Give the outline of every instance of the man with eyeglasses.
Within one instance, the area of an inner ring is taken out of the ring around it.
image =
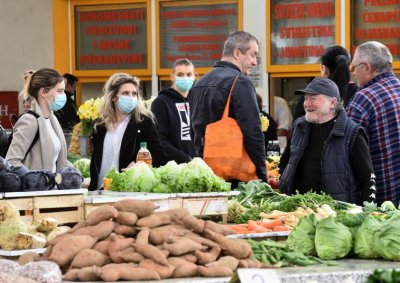
[[[392,73],[392,64],[393,58],[388,48],[384,45],[375,41],[370,41],[360,45],[356,49],[352,63],[350,68],[359,87],[358,91],[351,99],[347,108],[347,115],[354,121],[362,126],[366,131],[368,135],[370,143],[370,152],[376,177],[376,184],[377,188],[376,199],[378,205],[384,201],[389,200],[398,205],[400,197],[400,80]]]

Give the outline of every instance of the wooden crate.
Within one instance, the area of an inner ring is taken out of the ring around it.
[[[202,197],[198,198],[191,198],[183,199],[183,203],[182,207],[188,209],[192,215],[198,216],[217,215],[222,215],[222,223],[227,223],[228,203],[228,197]]]
[[[22,198],[7,198],[7,200],[11,202],[19,209],[21,217],[28,222],[37,222],[47,217],[51,217],[57,219],[60,224],[73,224],[84,220],[84,194],[78,195],[63,195],[41,196]]]

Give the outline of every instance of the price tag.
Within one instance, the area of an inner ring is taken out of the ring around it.
[[[237,272],[241,283],[242,282],[263,283],[280,283],[280,281],[276,272],[274,269],[254,269],[248,268],[250,269],[238,269]]]
[[[208,212],[222,214],[227,212],[227,202],[224,200],[210,200],[209,206],[207,210]]]

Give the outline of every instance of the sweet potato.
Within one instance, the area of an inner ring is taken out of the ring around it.
[[[82,222],[79,222],[71,228],[68,232],[68,233],[72,233],[79,229],[90,225],[85,221],[80,221]]]
[[[238,259],[242,259],[249,258],[252,254],[252,250],[251,246],[247,243],[247,241],[240,239],[228,239],[223,236],[224,235],[218,234],[208,229],[207,228],[204,232],[205,237],[219,244],[221,248],[225,255],[231,255],[236,258]]]
[[[104,254],[104,255],[108,255],[108,249],[110,242],[110,240],[103,240],[98,242],[94,245],[93,249],[98,251]]]
[[[138,219],[137,215],[135,213],[131,212],[119,212],[116,218],[115,217],[116,222],[117,222],[122,225],[126,225],[130,226],[135,225]]]
[[[196,263],[197,261],[197,257],[192,253],[187,253],[189,254],[185,254],[178,257],[181,258],[187,261],[192,263]]]
[[[195,232],[200,234],[201,232],[202,234],[205,228],[205,221],[201,219],[199,219],[191,215],[185,215],[182,220],[184,225],[187,229]]]
[[[77,255],[74,258],[72,262],[70,267],[73,268],[79,268],[79,269],[84,267],[96,265],[97,266],[102,266],[109,263],[110,262],[110,258],[102,253],[93,249],[84,249],[80,251],[79,251]]]
[[[95,267],[93,266],[86,266],[88,267],[84,267],[78,270],[77,274],[78,280],[85,282],[93,281],[97,281],[99,278],[96,272],[95,271]]]
[[[145,228],[138,233],[136,237],[136,243],[141,244],[148,244],[149,242],[150,229],[146,228]]]
[[[171,265],[175,267],[176,268],[182,265],[184,265],[190,262],[180,257],[168,257],[167,260],[169,265]]]
[[[240,259],[239,262],[239,268],[261,268],[261,262],[257,261],[258,260],[246,259]]]
[[[174,236],[183,236],[189,233],[190,231],[179,225],[167,225],[165,226],[157,227],[150,230],[150,234],[149,239],[152,244],[156,245],[163,244],[169,237]]]
[[[137,221],[136,225],[140,227],[144,227],[153,228],[169,224],[171,223],[171,216],[167,214],[163,213],[158,213],[160,214],[152,214],[148,216],[141,218]]]
[[[87,226],[79,229],[71,233],[73,235],[88,235],[99,239],[100,240],[107,238],[113,231],[114,229],[116,224],[112,221],[110,221],[106,220],[101,222],[96,225],[92,226]]]
[[[174,267],[171,265],[161,265],[157,263],[152,260],[148,259],[144,259],[139,263],[139,267],[147,269],[156,271],[159,275],[161,279],[163,279],[170,278],[172,275],[174,271],[175,267]]]
[[[214,266],[208,267],[202,266],[198,266],[198,271],[201,276],[206,277],[229,277],[233,275],[233,271],[227,267],[221,266]]]
[[[237,268],[239,264],[239,260],[231,256],[222,256],[224,257],[220,257],[217,261],[206,264],[206,267],[217,266],[222,266],[227,267],[233,271],[235,271]]]
[[[197,234],[192,232],[191,232],[184,236],[204,246],[211,248],[218,245],[218,244],[212,241]]]
[[[148,280],[160,280],[160,277],[158,273],[152,270],[148,270],[143,268],[137,267],[133,264],[109,264],[100,268],[96,268],[96,274],[103,280],[109,282],[114,282],[118,280],[129,280],[133,281]]]
[[[197,276],[198,272],[198,268],[196,264],[189,262],[188,263],[180,266],[175,269],[172,276],[174,277],[172,278],[184,278],[193,277]]]
[[[115,228],[114,229],[114,233],[121,235],[127,236],[131,237],[136,235],[137,233],[137,231],[135,227],[130,226],[126,225],[116,224]]]
[[[153,260],[157,263],[161,264],[162,265],[168,265],[167,257],[166,257],[164,253],[152,245],[138,244],[134,243],[133,246],[136,251],[141,254],[145,257]]]
[[[112,261],[118,263],[122,262],[119,252],[128,248],[134,243],[134,239],[132,238],[127,238],[121,239],[115,234],[111,234],[110,237],[110,242],[108,246],[108,253]]]
[[[211,248],[210,251],[204,252],[199,251],[195,251],[195,255],[197,259],[197,263],[203,265],[208,264],[206,263],[214,262],[218,257],[221,251],[221,249],[218,245]]]
[[[226,225],[219,224],[209,220],[207,220],[205,224],[205,229],[208,229],[219,234],[226,235],[224,236],[234,234],[236,233]]]
[[[25,253],[19,257],[18,262],[21,265],[23,265],[29,262],[31,262],[35,261],[40,258],[40,255],[38,253],[32,252],[28,252],[26,253]]]
[[[96,209],[89,213],[89,214],[86,219],[86,222],[90,225],[95,225],[103,221],[109,220],[112,218],[116,218],[118,215],[118,211],[113,206],[109,205],[102,205]]]
[[[158,207],[154,202],[145,200],[124,199],[119,201],[114,204],[114,207],[120,212],[132,212],[134,213],[140,218],[147,216],[153,213],[155,209],[159,208]]]
[[[188,238],[184,237],[170,237],[163,245],[165,249],[169,251],[171,255],[176,256],[182,255],[188,253],[196,251],[204,251],[208,248]]]
[[[64,274],[62,278],[63,278],[64,281],[77,281],[78,279],[78,275],[79,269],[75,268],[77,269],[70,269]]]
[[[60,267],[64,267],[70,264],[76,255],[79,251],[86,248],[91,249],[94,245],[98,239],[87,235],[68,235],[68,236],[59,241],[52,249],[48,259],[57,263]]]
[[[144,258],[140,253],[136,252],[134,248],[132,247],[128,247],[128,248],[118,252],[116,256],[120,257],[119,258],[120,262],[131,263],[138,263],[144,259]],[[116,263],[119,263],[115,261],[113,261]]]
[[[171,209],[166,211],[160,212],[158,213],[163,213],[167,214],[171,216],[171,220],[175,222],[176,221],[181,222],[183,218],[187,215],[190,215],[190,213],[188,209],[184,208],[174,208],[176,209]]]

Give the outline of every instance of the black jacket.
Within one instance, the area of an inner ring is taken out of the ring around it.
[[[189,100],[191,115],[191,128],[196,152],[198,156],[203,157],[204,138],[206,126],[221,119],[227,100],[229,92],[235,77],[239,75],[232,93],[231,102],[229,109],[229,116],[237,120],[243,134],[244,144],[250,158],[256,166],[256,172],[258,177],[263,180],[267,180],[265,160],[265,150],[264,137],[261,128],[260,114],[256,99],[256,93],[254,85],[249,77],[241,74],[240,69],[235,65],[226,61],[218,61],[210,72],[203,76],[191,89],[189,95]]]
[[[160,142],[160,139],[153,122],[150,118],[143,116],[143,120],[138,124],[132,118],[129,122],[122,139],[120,152],[119,165],[119,170],[128,166],[132,161],[136,161],[136,157],[140,147],[140,142],[146,142],[149,150],[152,156],[152,165],[156,167],[164,165],[166,161]],[[98,177],[101,167],[104,141],[107,130],[104,124],[95,127],[91,138],[93,146],[93,152],[91,158],[90,170],[91,182],[88,190],[96,190],[98,185]]]
[[[167,89],[162,89],[156,99],[152,103],[151,110],[154,114],[156,118],[158,131],[160,135],[161,143],[167,160],[173,160],[178,163],[188,163],[195,155],[194,146],[190,134],[190,115],[188,99],[184,97],[172,88]]]
[[[73,126],[78,123],[80,122],[79,115],[78,117],[77,111],[77,107],[75,102],[72,98],[73,94],[67,91],[65,91],[66,95],[67,98],[66,103],[63,108],[55,112],[54,113],[54,114],[57,118],[63,130],[72,130]]]

